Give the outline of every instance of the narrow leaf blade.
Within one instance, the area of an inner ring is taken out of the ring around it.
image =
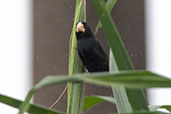
[[[26,111],[29,113],[36,114],[65,114],[59,111],[50,110],[44,107],[32,104],[30,104],[30,108]],[[15,99],[11,97],[10,97],[0,94],[0,102],[1,102],[10,106],[14,107],[15,108],[19,108],[21,104],[22,103],[24,103],[20,100]]]
[[[110,103],[115,104],[115,101],[113,97],[105,96],[89,96],[85,98],[84,97],[84,102],[83,109],[84,111],[93,107],[100,103],[105,101]]]

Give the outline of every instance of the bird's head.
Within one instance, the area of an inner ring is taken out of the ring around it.
[[[85,22],[78,22],[76,26],[76,33],[77,39],[87,38],[91,38],[94,37],[87,23]]]

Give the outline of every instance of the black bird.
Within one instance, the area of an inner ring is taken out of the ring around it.
[[[108,57],[104,50],[103,49],[100,44],[95,38],[90,29],[87,23],[85,22],[78,22],[76,26],[77,26],[76,29],[77,45],[78,53],[84,65],[88,71],[89,72],[98,72],[109,71],[109,66]]]

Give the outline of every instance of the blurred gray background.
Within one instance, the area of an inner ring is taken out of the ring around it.
[[[75,1],[67,0],[34,0],[34,19],[33,23],[34,27],[34,52],[33,56],[34,60],[33,65],[34,80],[34,84],[41,80],[41,79],[47,75],[67,74],[68,70],[68,66],[69,40],[73,22]],[[113,18],[114,19],[120,33],[135,67],[137,69],[145,69],[145,57],[144,52],[145,54],[144,37],[144,0],[118,0],[117,4],[113,9],[111,13]],[[38,91],[34,99],[35,102],[42,105],[49,106],[56,100],[61,93],[65,87],[65,85],[60,85],[56,86],[52,86],[44,88]],[[114,105],[104,102],[89,110],[84,114],[104,114],[111,113],[115,110]],[[86,95],[105,95],[112,96],[112,92],[110,88],[100,87],[92,85],[86,85]],[[94,33],[95,28],[97,24],[98,20],[95,10],[89,0],[87,0],[87,21],[91,28]],[[104,48],[108,53],[108,44],[104,35],[102,29],[100,29],[96,36],[96,37],[101,43]],[[66,112],[66,93],[64,96],[54,108]]]

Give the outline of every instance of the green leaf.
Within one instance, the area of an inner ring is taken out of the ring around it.
[[[107,86],[115,86],[115,87],[119,86],[123,86],[131,88],[141,88],[158,87],[170,87],[171,85],[171,80],[167,78],[159,76],[159,75],[146,71],[121,71],[123,72],[113,73],[94,73],[87,75],[75,76],[75,79],[80,79],[82,81],[93,84]]]
[[[74,83],[83,82],[104,86],[115,86],[115,87],[119,86],[123,86],[131,88],[140,88],[159,87],[170,87],[171,85],[171,80],[160,75],[147,71],[139,70],[141,71],[136,70],[138,71],[123,71],[110,73],[106,72],[96,73],[91,73],[87,74],[87,73],[80,74],[76,74],[71,77],[67,77],[66,75],[50,76],[47,77],[41,80],[33,89],[36,90],[43,87],[50,85],[59,84],[70,82]]]
[[[149,72],[150,71],[121,71],[123,72],[109,73],[105,73],[107,72],[102,73],[98,73],[82,74],[76,74],[72,76],[69,77],[65,75],[53,76],[49,76],[43,79],[30,90],[26,98],[24,104],[23,102],[20,108],[20,114],[22,114],[29,109],[29,102],[35,92],[39,89],[43,87],[56,84],[56,85],[59,84],[70,82],[77,84],[77,83],[84,82],[92,84],[94,84],[102,86],[116,86],[114,87],[123,86],[133,88],[140,88],[159,87],[171,87],[171,80],[167,78],[161,76],[157,74]]]
[[[30,108],[26,111],[29,113],[34,114],[65,114],[59,111],[50,110],[44,107],[32,104],[30,104]],[[14,107],[15,108],[19,108],[22,102],[21,100],[18,100],[4,95],[0,94],[0,102],[1,102],[10,106]]]
[[[115,104],[115,101],[113,97],[105,96],[89,96],[85,98],[84,97],[84,102],[83,109],[84,111],[95,106],[96,105],[104,101],[106,101],[110,103]]]
[[[111,16],[107,10],[104,3],[104,0],[91,0],[93,4],[93,5],[95,8],[100,20],[101,20],[102,26],[105,34],[108,40],[108,44],[109,43],[113,53],[116,60],[116,63],[118,67],[118,70],[132,70],[133,68],[133,66],[131,62],[127,52],[126,52],[123,42],[121,41],[121,37]]]
[[[107,38],[114,56],[116,65],[117,65],[118,71],[127,70],[134,70],[133,64],[131,62],[127,52],[121,39],[121,37],[113,20],[105,5],[104,0],[91,0],[95,8],[100,20],[102,24],[102,27]],[[149,110],[148,108],[148,104],[146,99],[145,98],[143,91],[140,89],[135,90],[131,89],[125,88],[126,93],[133,112],[142,110]],[[135,99],[136,97],[136,101]]]
[[[160,108],[165,109],[170,112],[171,112],[171,105],[151,105],[153,106],[149,106],[151,112],[152,111],[157,111],[157,109],[162,109]]]
[[[117,112],[120,113],[125,113],[123,112],[131,113],[132,111],[131,105],[130,104],[128,100],[128,98],[125,87],[112,87],[113,95],[114,95],[116,100],[116,104]],[[110,72],[119,72],[118,69],[117,64],[116,66],[116,62],[115,60],[112,52],[110,48],[110,66],[109,64],[110,68]]]
[[[169,111],[170,113],[171,111],[171,105],[163,105],[159,107],[162,108],[163,108]]]
[[[106,5],[105,5],[109,13],[110,13],[112,9],[115,5],[117,1],[118,0],[107,0]]]
[[[107,0],[106,5],[106,7],[109,13],[110,13],[112,9],[115,5],[117,1],[118,0]],[[95,34],[97,34],[99,27],[100,29],[102,25],[99,19],[97,26],[96,27]]]

